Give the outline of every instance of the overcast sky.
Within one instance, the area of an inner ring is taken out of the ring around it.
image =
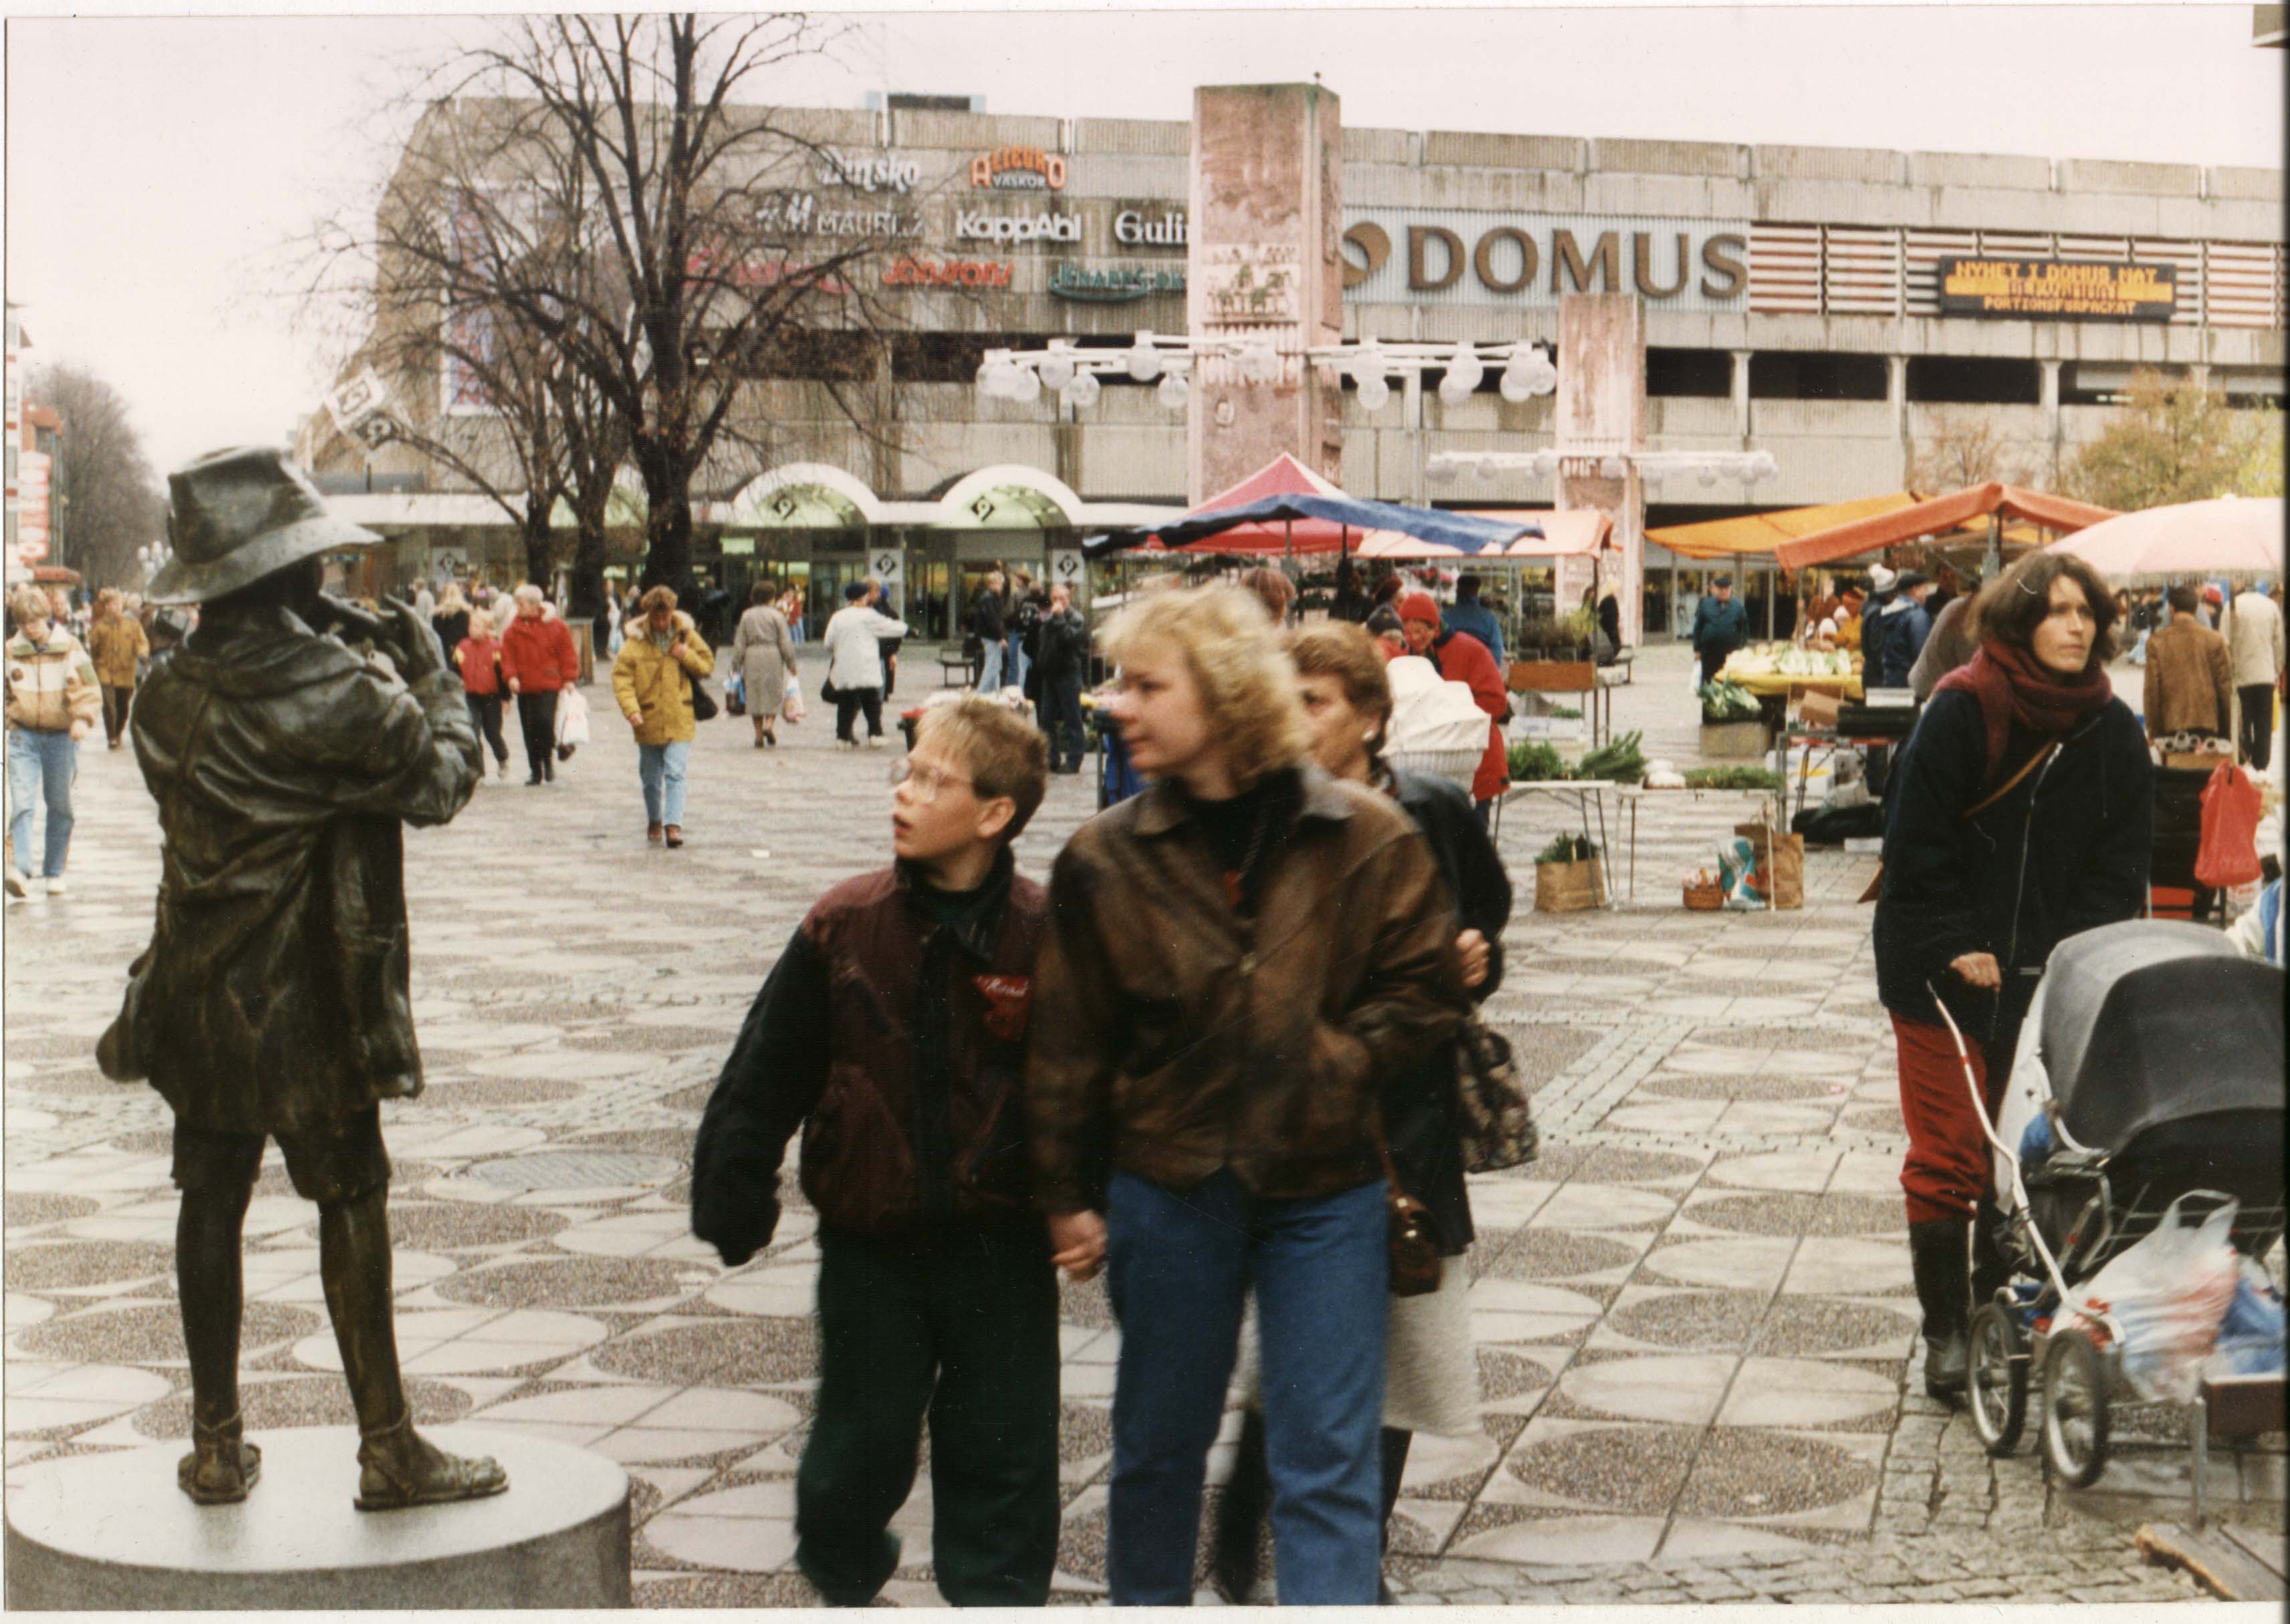
[[[782,101],[852,107],[871,88],[983,94],[989,112],[1184,118],[1193,84],[1321,78],[1341,96],[1346,124],[1923,148],[2279,167],[2284,53],[2252,48],[2250,5],[1604,8],[1191,11],[1126,5],[1118,11],[885,11],[858,20],[837,61],[771,87]],[[320,340],[291,323],[288,245],[329,209],[373,194],[406,124],[392,101],[479,25],[447,15],[37,19],[13,0],[6,37],[6,275],[40,360],[89,364],[127,396],[158,468],[234,442],[284,442],[330,380]]]

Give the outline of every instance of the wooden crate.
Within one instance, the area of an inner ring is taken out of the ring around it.
[[[1597,668],[1594,661],[1545,661],[1514,662],[1509,668],[1508,682],[1512,692],[1587,692],[1595,690]]]

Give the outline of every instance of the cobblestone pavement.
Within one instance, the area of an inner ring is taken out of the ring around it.
[[[2140,1520],[2184,1517],[2187,1463],[2166,1416],[2118,1412],[2118,1455],[2094,1492],[2051,1491],[2029,1452],[1990,1462],[1961,1417],[1924,1398],[1896,1172],[1902,1144],[1888,1029],[1872,990],[1863,858],[1815,852],[1802,912],[1687,915],[1672,889],[1752,803],[1726,796],[1655,802],[1644,812],[1633,906],[1559,916],[1530,911],[1532,852],[1575,816],[1551,801],[1513,804],[1501,839],[1521,885],[1507,984],[1490,1005],[1535,1088],[1545,1154],[1518,1173],[1474,1180],[1473,1316],[1487,1400],[1478,1436],[1417,1442],[1389,1570],[1404,1601],[2191,1600],[2189,1582],[2141,1564],[2130,1540]],[[733,718],[703,727],[683,852],[646,849],[631,748],[604,705],[597,740],[546,788],[493,780],[450,828],[407,836],[417,1004],[431,1086],[383,1113],[394,1158],[400,1336],[419,1414],[567,1440],[624,1461],[637,1484],[639,1601],[655,1605],[813,1602],[790,1564],[793,1475],[811,1402],[813,1223],[798,1198],[767,1254],[729,1272],[687,1235],[685,1168],[698,1112],[751,995],[804,908],[828,882],[885,858],[884,773],[895,753],[834,754],[816,720],[764,753]],[[6,1463],[184,1436],[188,1397],[173,1300],[167,1111],[154,1094],[103,1080],[91,1056],[150,924],[156,823],[128,753],[84,753],[71,892],[6,916]],[[289,1191],[273,1155],[249,1218],[246,1413],[253,1430],[349,1420],[316,1273],[315,1212]],[[1100,1597],[1117,1333],[1101,1287],[1065,1292],[1061,1600]],[[1617,725],[1647,730],[1650,755],[1688,756],[1695,727],[1680,652],[1660,651],[1617,700]],[[2214,1456],[2212,1502],[2234,1520],[2281,1528],[2285,1455]],[[1037,875],[1093,804],[1087,780],[1058,780],[1019,857]],[[891,1601],[931,1605],[927,1473],[898,1522],[907,1546]]]

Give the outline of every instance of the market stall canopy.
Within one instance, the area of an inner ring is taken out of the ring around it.
[[[1178,522],[1185,522],[1282,496],[1315,496],[1344,499],[1344,492],[1332,482],[1312,471],[1290,453],[1282,452],[1253,474],[1184,512]],[[1352,540],[1347,527],[1309,518],[1276,524],[1240,526],[1238,533],[1229,536],[1216,550],[1234,553],[1285,555],[1341,550]],[[1093,550],[1121,550],[1117,545],[1099,549],[1086,543]]]
[[[1859,520],[1878,516],[1915,506],[1918,499],[1904,491],[1846,501],[1647,529],[1645,538],[1682,556],[1700,558],[1773,554],[1782,544]]]
[[[2284,499],[2227,497],[2130,512],[2094,524],[2053,544],[2051,550],[2075,553],[2109,580],[2135,584],[2168,585],[2191,575],[2278,575],[2283,572]]]
[[[2028,520],[2054,532],[2075,532],[2116,516],[2112,510],[1991,482],[1841,524],[1776,545],[1775,555],[1782,569],[1794,572],[1951,531],[1977,516],[1990,515]]]
[[[1601,510],[1472,509],[1465,516],[1526,525],[1530,531],[1502,548],[1487,547],[1472,555],[1453,545],[1421,539],[1396,530],[1378,529],[1361,538],[1353,550],[1358,557],[1396,560],[1432,560],[1469,556],[1481,559],[1530,560],[1591,556],[1612,546],[1612,516]]]
[[[1165,548],[1208,553],[1279,556],[1338,552],[1352,538],[1374,531],[1392,531],[1418,540],[1440,544],[1461,555],[1477,555],[1486,549],[1506,548],[1524,536],[1541,536],[1540,523],[1495,519],[1439,509],[1351,499],[1339,495],[1283,494],[1219,510],[1205,512],[1153,529],[1117,530],[1084,542],[1085,553],[1102,556],[1157,541]]]

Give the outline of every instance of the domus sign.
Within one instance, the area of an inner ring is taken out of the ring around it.
[[[1748,223],[1722,220],[1612,216],[1533,216],[1470,211],[1381,209],[1349,211],[1344,245],[1346,297],[1365,302],[1555,306],[1565,292],[1629,291],[1660,308],[1693,310],[1740,309],[1745,305],[1748,279]]]

